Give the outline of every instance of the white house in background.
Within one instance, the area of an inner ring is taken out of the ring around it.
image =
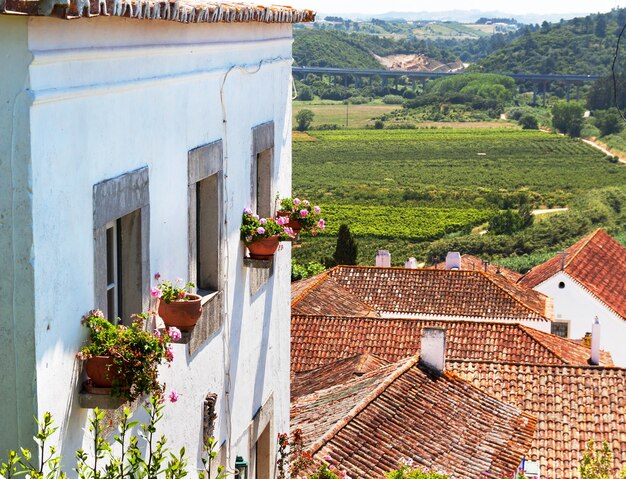
[[[565,337],[579,339],[592,330],[594,318],[598,318],[601,325],[601,348],[611,353],[615,364],[624,367],[626,362],[626,249],[602,230],[598,229],[551,259],[531,270],[519,280],[520,284],[538,290],[554,299],[555,320],[553,324],[553,332]]]
[[[268,269],[248,260],[238,234],[243,207],[251,206],[264,216],[270,213],[276,193],[291,194],[291,65],[292,23],[314,20],[314,12],[283,7],[265,7],[238,3],[126,0],[0,0],[0,106],[0,392],[0,453],[30,443],[35,427],[33,418],[49,410],[61,426],[55,438],[68,465],[73,463],[73,451],[86,445],[85,424],[94,398],[81,394],[82,366],[74,357],[88,336],[80,317],[94,307],[123,318],[149,307],[151,279],[158,270],[165,278],[191,277],[206,295],[205,314],[186,344],[176,345],[173,366],[162,370],[163,381],[181,394],[179,402],[168,407],[162,426],[173,448],[186,447],[193,468],[199,458],[204,434],[215,434],[230,468],[238,454],[250,462],[250,477],[270,478],[276,434],[289,429],[289,350],[290,246],[284,246]]]

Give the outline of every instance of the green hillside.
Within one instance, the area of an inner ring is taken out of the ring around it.
[[[354,41],[349,41],[348,35],[333,31],[299,30],[294,33],[293,55],[295,65],[308,66],[346,68],[381,69],[382,67],[374,57],[361,45]]]
[[[500,48],[473,66],[476,71],[507,73],[607,74],[610,70],[618,34],[626,20],[626,9],[618,9],[605,14],[597,14],[576,18],[556,24],[543,23],[540,27],[526,27],[522,32],[518,32],[518,38]],[[621,62],[626,66],[626,61]]]

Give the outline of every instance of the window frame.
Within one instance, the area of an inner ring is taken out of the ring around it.
[[[570,331],[571,321],[567,320],[554,320],[552,323],[550,333],[557,336],[567,339],[571,338],[570,337]],[[556,326],[554,325],[562,326],[566,326],[566,336],[562,336],[554,331],[553,326]]]
[[[188,273],[189,281],[198,284],[198,241],[197,237],[198,231],[198,194],[197,189],[198,183],[212,176],[217,174],[217,204],[219,210],[217,214],[218,231],[216,259],[217,270],[215,276],[216,288],[209,290],[197,288],[197,293],[204,297],[208,296],[223,290],[224,284],[223,272],[224,248],[224,207],[223,202],[224,194],[223,151],[223,140],[219,140],[193,149],[188,152],[188,257]]]
[[[94,303],[96,308],[101,310],[107,318],[113,320],[108,311],[108,287],[109,283],[107,275],[108,262],[107,241],[107,227],[114,222],[119,226],[119,220],[136,212],[139,214],[139,237],[140,257],[138,266],[141,270],[140,275],[140,283],[137,290],[140,296],[141,308],[142,312],[148,310],[150,302],[149,291],[150,284],[149,263],[149,173],[148,166],[140,168],[100,182],[93,186],[93,220],[94,242]],[[118,298],[122,297],[123,291],[119,290]],[[116,238],[121,233],[116,231]],[[116,254],[119,258],[120,250]],[[116,271],[118,278],[120,273]],[[118,299],[118,305],[122,301]],[[121,268],[118,263],[117,269]],[[127,320],[130,318],[121,318]]]
[[[274,201],[274,177],[276,172],[275,161],[274,122],[270,121],[254,127],[252,131],[251,174],[251,196],[250,201],[251,209],[264,218],[273,216],[275,208]],[[264,198],[266,204],[259,204],[260,183],[264,185],[263,189],[267,198]],[[260,161],[265,161],[269,161],[269,165],[263,165],[263,170],[268,177],[259,177],[260,169],[259,165]],[[267,160],[264,155],[270,155]]]

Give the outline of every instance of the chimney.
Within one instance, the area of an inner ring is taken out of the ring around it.
[[[600,337],[601,327],[597,315],[592,326],[591,350],[590,365],[600,365]]]
[[[391,265],[391,255],[389,251],[385,250],[378,250],[378,252],[376,256],[376,267],[390,267]]]
[[[412,257],[410,257],[405,263],[405,268],[408,269],[417,269],[417,262],[416,258]]]
[[[420,363],[430,369],[440,373],[444,372],[445,366],[446,340],[446,334],[445,329],[436,327],[424,327],[421,340]]]
[[[446,270],[460,270],[461,268],[461,254],[458,252],[448,252],[446,258]]]

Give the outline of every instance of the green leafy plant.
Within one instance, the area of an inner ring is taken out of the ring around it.
[[[309,200],[296,198],[284,198],[280,200],[280,208],[277,215],[283,215],[293,221],[299,222],[303,229],[311,232],[312,235],[315,235],[326,228],[325,220],[321,216],[321,209],[318,205],[312,206]]]
[[[450,476],[444,473],[435,471],[431,469],[427,469],[420,466],[414,466],[412,459],[404,459],[400,461],[397,469],[386,473],[385,476],[388,479],[446,479]]]
[[[293,230],[287,226],[288,219],[284,218],[260,218],[259,215],[253,214],[249,208],[245,208],[243,213],[242,222],[240,229],[240,234],[241,240],[248,244],[260,239],[278,236],[280,241],[285,241],[291,239],[293,234]]]
[[[116,325],[105,319],[101,311],[92,309],[83,319],[81,323],[90,329],[90,342],[77,353],[78,359],[85,360],[98,356],[109,356],[113,358],[114,375],[119,376],[113,383],[113,395],[122,397],[131,401],[144,394],[162,395],[166,386],[158,381],[158,365],[165,361],[170,363],[173,359],[173,350],[171,342],[180,339],[182,333],[176,328],[169,328],[163,335],[158,331],[152,333],[145,330],[143,326],[148,314],[135,315],[133,322],[130,326]],[[170,395],[172,399],[177,398],[176,392],[172,391]]]
[[[235,474],[235,472],[226,470],[224,466],[217,466],[217,472],[214,477],[212,468],[217,456],[217,440],[213,437],[208,437],[203,447],[204,454],[201,459],[202,460],[203,468],[198,473],[199,479],[222,479]]]
[[[586,448],[580,460],[579,469],[581,479],[611,479],[613,476],[612,472],[613,466],[613,454],[608,441],[603,441],[599,448],[594,440],[590,439],[587,444]]]
[[[174,301],[186,301],[197,298],[190,296],[191,290],[196,285],[192,282],[183,283],[185,282],[180,278],[174,281],[162,280],[160,274],[156,272],[155,279],[160,283],[155,287],[151,288],[150,292],[152,297],[159,298],[163,301],[168,304]]]

